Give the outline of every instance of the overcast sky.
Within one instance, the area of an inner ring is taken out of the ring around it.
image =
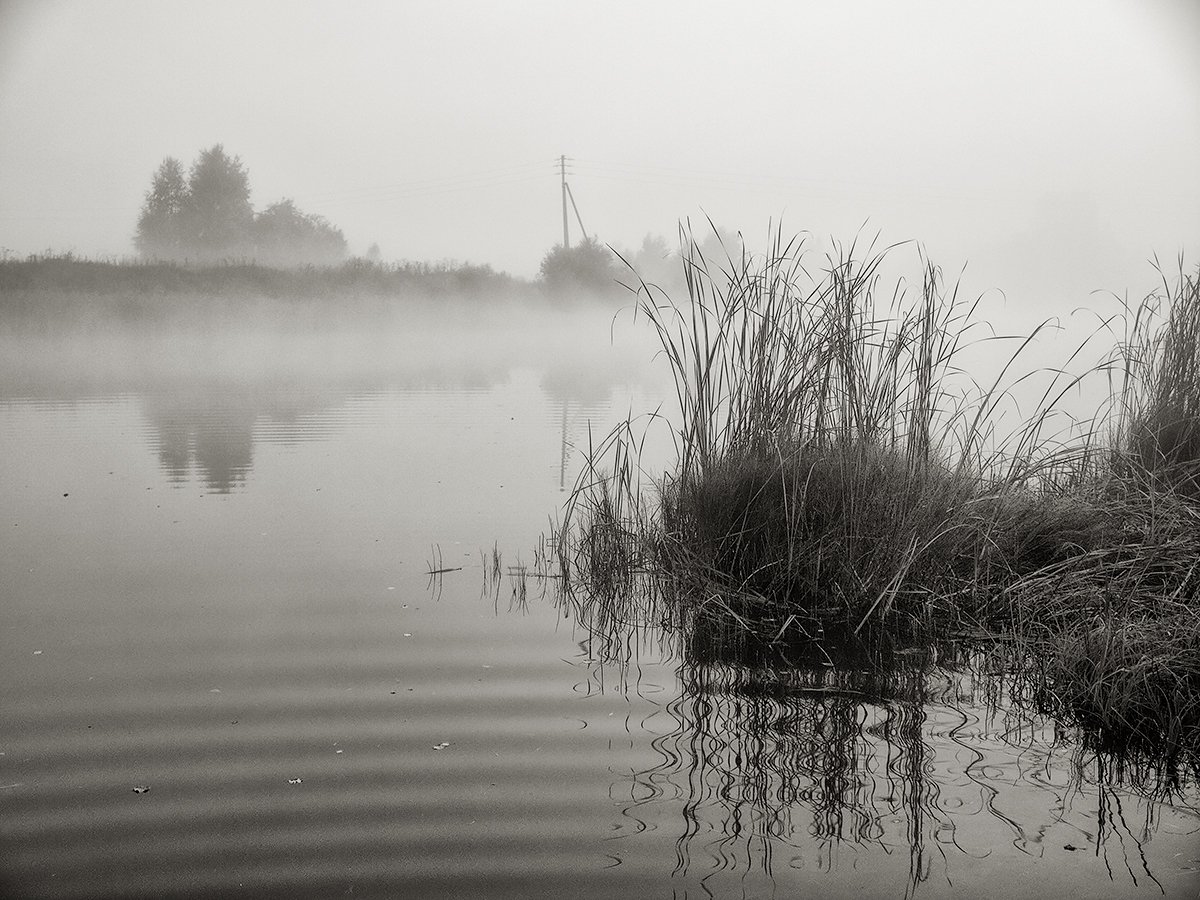
[[[705,215],[754,239],[780,218],[787,229],[849,238],[865,220],[889,240],[918,238],[950,269],[969,261],[1005,288],[1035,276],[1118,290],[1136,286],[1150,254],[1200,256],[1200,3],[1195,0],[843,0],[839,2],[413,2],[177,1],[0,2],[0,247],[21,254],[49,249],[104,256],[129,255],[137,214],[154,169],[169,154],[189,165],[200,149],[219,142],[247,166],[257,209],[285,196],[342,228],[354,253],[377,241],[386,259],[463,259],[530,276],[562,230],[557,157],[564,154],[584,225],[607,243],[634,248],[648,232],[674,236],[678,219]]]

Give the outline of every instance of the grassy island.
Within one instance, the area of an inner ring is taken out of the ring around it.
[[[1018,427],[1000,431],[997,413],[1036,333],[1021,338],[996,381],[977,385],[961,369],[966,350],[992,337],[976,338],[975,306],[944,287],[939,271],[922,256],[920,276],[910,289],[883,280],[891,248],[837,247],[816,271],[805,260],[801,242],[775,238],[767,255],[707,258],[685,238],[686,298],[678,303],[650,284],[637,284],[637,312],[655,330],[676,388],[675,409],[666,414],[678,454],[669,472],[646,479],[638,462],[643,433],[629,420],[592,449],[552,542],[549,560],[565,594],[590,617],[667,626],[695,648],[697,635],[747,654],[800,643],[829,659],[848,640],[904,654],[950,637],[988,647],[1012,677],[1011,690],[1105,741],[1144,746],[1194,765],[1200,742],[1200,280],[1183,269],[1117,323],[1105,323],[1096,336],[1113,335],[1111,351],[1085,375],[1056,377]],[[1108,378],[1108,400],[1092,419],[1066,432],[1051,425],[1058,401],[1084,378]]]

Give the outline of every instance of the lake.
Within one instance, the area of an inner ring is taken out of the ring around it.
[[[1194,897],[1200,894],[1200,794],[1190,776],[1165,793],[1148,774],[1083,746],[1073,730],[1013,706],[983,672],[951,650],[882,679],[849,666],[788,667],[709,658],[646,631],[594,633],[557,599],[551,581],[523,576],[578,474],[583,451],[617,421],[667,401],[671,391],[639,326],[605,312],[447,309],[403,321],[192,323],[185,327],[7,331],[0,346],[0,589],[0,894],[17,897],[919,897],[984,896]],[[652,471],[669,460],[670,441],[658,433],[645,452]]]

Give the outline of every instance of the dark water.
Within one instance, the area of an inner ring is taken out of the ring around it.
[[[851,672],[754,671],[725,661],[685,662],[651,638],[624,637],[615,663],[601,641],[509,569],[527,562],[574,476],[589,433],[662,396],[642,348],[609,347],[606,316],[550,320],[431,321],[405,328],[22,335],[5,339],[0,374],[0,887],[15,897],[201,896],[388,897],[1197,896],[1200,892],[1200,818],[1195,785],[1157,801],[1051,721],[1006,710],[987,684],[946,660],[924,668],[900,691],[866,691]]]

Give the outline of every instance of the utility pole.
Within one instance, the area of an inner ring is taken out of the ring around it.
[[[561,182],[562,204],[563,236],[563,245],[564,249],[569,249],[570,245],[569,240],[567,203],[568,201],[568,190],[565,178],[565,163],[566,159],[565,155],[560,155],[560,176]]]
[[[589,237],[583,224],[569,184],[566,184],[567,194],[570,200],[571,206],[575,213],[576,218],[583,236],[584,241],[588,241]]]

